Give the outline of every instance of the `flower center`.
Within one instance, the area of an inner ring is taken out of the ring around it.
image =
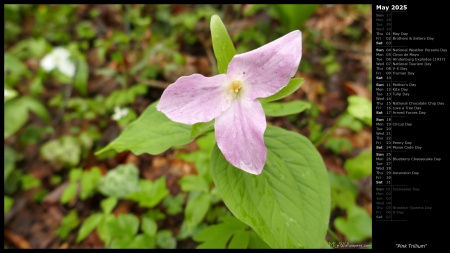
[[[233,92],[237,94],[240,90],[242,86],[242,85],[241,81],[237,80],[235,80],[231,82],[230,90],[233,94]]]

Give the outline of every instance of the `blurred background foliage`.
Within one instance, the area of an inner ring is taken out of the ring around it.
[[[181,76],[199,73],[210,77],[218,72],[211,44],[209,21],[212,14],[217,13],[225,23],[238,53],[249,51],[274,40],[295,29],[303,32],[303,54],[297,77],[306,78],[303,86],[284,101],[300,99],[309,104],[306,111],[282,117],[267,117],[268,123],[300,133],[310,138],[322,155],[329,174],[332,198],[331,216],[326,241],[371,244],[372,228],[371,163],[372,159],[371,48],[372,36],[371,5],[283,5],[279,4],[153,5],[45,5],[39,4],[25,5],[5,4],[4,9],[4,214],[4,248],[264,248],[268,247],[251,228],[234,218],[223,203],[209,173],[209,156],[215,141],[211,133],[201,136],[191,144],[156,155],[135,155],[129,152],[110,153],[98,157],[93,154],[109,143],[150,104],[160,97],[164,88]],[[41,61],[47,56],[54,60],[52,69],[45,68]],[[67,53],[67,59],[52,54],[57,47]],[[73,74],[66,69],[75,68]]]

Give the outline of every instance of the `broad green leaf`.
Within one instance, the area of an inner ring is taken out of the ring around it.
[[[139,182],[139,171],[134,165],[130,164],[126,164],[124,165],[120,165],[112,170],[108,171],[106,175],[102,177],[98,184],[98,188],[101,193],[105,195],[120,198],[124,198],[130,194],[139,190],[138,184]]]
[[[111,242],[108,248],[115,249],[129,249],[131,248],[130,245],[131,244],[133,240],[133,236],[127,235],[129,236],[113,237]],[[119,229],[116,230],[119,231]],[[114,231],[116,231],[115,229]]]
[[[31,174],[25,174],[20,177],[20,180],[22,185],[22,189],[25,190],[26,190],[38,187],[41,185],[41,181],[37,178],[35,178],[33,174],[29,173]]]
[[[222,249],[226,248],[228,242],[235,232],[243,230],[247,227],[244,223],[231,216],[227,216],[227,217],[223,219],[223,222],[216,225],[212,225],[205,228],[198,233],[192,239],[197,242],[201,242],[202,243],[196,248],[201,249],[215,248]]]
[[[172,236],[172,232],[169,230],[163,230],[159,232],[158,231],[156,238],[156,242],[159,247],[165,249],[175,249],[176,247],[176,239]]]
[[[138,235],[134,237],[134,238],[128,245],[129,248],[132,249],[154,249],[155,247],[155,238],[153,237],[149,237],[148,235],[144,234],[138,234]]]
[[[265,143],[268,150],[266,164],[261,175],[253,175],[236,168],[227,162],[217,146],[213,150],[211,160],[211,175],[222,196],[225,203],[235,217],[247,224],[270,246],[274,248],[320,248],[327,231],[330,212],[330,193],[328,177],[322,158],[313,145],[308,139],[298,134],[276,127],[268,126],[265,133]]]
[[[85,57],[81,55],[77,56],[76,74],[74,78],[74,86],[81,94],[86,95],[87,91],[87,85],[89,74],[89,67]]]
[[[155,206],[161,202],[169,193],[166,187],[166,179],[164,175],[158,179],[154,181],[142,180],[139,181],[139,190],[128,195],[126,199],[130,199],[139,203],[139,206],[151,208]]]
[[[192,126],[174,122],[169,119],[162,113],[156,110],[156,105],[159,101],[156,101],[149,106],[138,119],[126,127],[122,133],[114,141],[104,148],[96,153],[97,155],[109,150],[113,149],[118,152],[129,150],[138,155],[145,153],[153,154],[154,155],[159,154],[174,146],[181,146],[193,141],[191,134]]]
[[[348,173],[349,178],[353,180],[358,180],[363,178],[372,174],[372,152],[370,151],[365,151],[367,152],[362,152],[356,157],[349,159],[345,160],[344,167],[345,169]]]
[[[13,78],[14,84],[15,82],[21,80],[18,78],[22,75],[23,75],[27,77],[31,76],[31,74],[28,68],[22,63],[20,59],[19,59],[15,56],[5,51],[4,56],[4,73],[5,77],[8,76],[14,76],[14,80]]]
[[[347,218],[341,217],[336,218],[334,222],[336,228],[344,234],[350,242],[359,242],[372,236],[372,219],[368,213],[363,209],[356,205],[354,205],[347,209]]]
[[[201,223],[204,218],[210,207],[211,201],[210,202],[211,197],[209,193],[202,192],[196,191],[191,191],[188,200],[185,211],[185,221],[186,225],[185,230],[187,231],[192,229]]]
[[[82,223],[82,224],[79,230],[76,241],[78,243],[85,239],[99,224],[104,216],[102,213],[95,213],[91,215]]]
[[[270,247],[253,231],[252,230],[249,234],[249,239],[248,248],[251,249],[269,249]]]
[[[110,197],[106,199],[103,199],[100,203],[102,209],[104,214],[110,214],[117,204],[118,200],[118,199],[114,197]]]
[[[220,18],[216,13],[211,18],[210,24],[212,43],[214,52],[217,62],[219,74],[226,74],[227,72],[228,65],[236,53],[235,48],[227,31],[225,26]]]
[[[287,115],[296,114],[308,109],[311,107],[310,103],[302,101],[296,100],[288,102],[278,102],[262,103],[263,108],[266,115],[275,117],[279,116],[283,116]]]
[[[7,181],[9,175],[11,174],[15,167],[16,157],[16,152],[12,148],[8,146],[4,146],[4,183],[6,183],[6,179]]]
[[[208,186],[204,178],[198,175],[187,175],[183,177],[179,180],[179,184],[181,188],[184,192],[192,191],[193,190],[197,190],[205,192],[208,192]]]
[[[166,207],[166,210],[169,215],[174,215],[180,213],[183,209],[182,204],[183,206],[185,195],[186,194],[180,193],[179,194],[175,196],[169,195],[168,196],[164,198],[163,203]]]
[[[63,192],[61,196],[60,200],[62,204],[66,204],[67,203],[75,198],[77,192],[78,184],[77,182],[70,182]]]
[[[147,217],[156,221],[160,220],[164,220],[166,217],[166,215],[159,210],[150,210],[143,214],[142,213],[142,217]]]
[[[138,231],[139,227],[139,220],[135,215],[131,214],[119,214],[117,220],[120,227],[121,233],[122,234],[135,236]]]
[[[142,221],[141,226],[143,233],[152,238],[154,238],[156,234],[157,230],[157,226],[156,222],[152,219],[146,217],[142,217]]]
[[[249,233],[248,231],[240,230],[235,232],[228,246],[229,249],[246,249],[248,245],[249,241]]]
[[[75,169],[71,169],[69,173],[69,180],[73,182],[75,182],[81,178],[83,171],[81,168],[73,168]]]
[[[314,13],[316,9],[319,5],[317,4],[275,4],[271,6],[275,11],[282,24],[282,26],[285,30],[290,31],[297,29],[302,28],[305,21]]]
[[[97,228],[97,232],[100,238],[104,243],[106,245],[108,244],[111,238],[111,232],[110,234],[109,224],[115,220],[116,219],[114,215],[109,213],[105,214],[104,214]]]
[[[331,150],[332,151],[337,154],[342,154],[344,150],[348,152],[351,152],[353,147],[352,146],[351,142],[347,138],[335,137],[331,137],[326,141],[325,146],[326,148]]]
[[[74,210],[72,210],[62,219],[60,227],[54,232],[63,240],[65,240],[69,235],[72,230],[78,226],[80,222],[79,219],[77,212]]]
[[[43,158],[54,163],[60,163],[65,166],[69,167],[70,166],[75,166],[79,163],[81,154],[81,147],[78,139],[72,136],[62,136],[61,138],[48,141],[40,148],[40,153]]]
[[[345,209],[355,204],[356,197],[358,193],[358,189],[355,184],[354,185],[347,176],[343,174],[339,174],[332,171],[328,172],[329,177],[331,192],[331,197],[332,201],[331,206],[332,211],[335,207],[339,207]]]
[[[26,96],[22,98],[26,104],[28,109],[32,112],[39,116],[41,118],[48,123],[49,123],[50,119],[50,115],[48,111],[44,105],[40,101],[35,99],[31,97]]]
[[[357,132],[362,129],[364,125],[363,124],[362,122],[351,115],[347,113],[344,113],[344,114],[340,116],[340,120],[338,122],[339,126],[342,127],[346,127],[351,129],[355,132]]]
[[[4,103],[4,137],[5,139],[17,132],[26,122],[28,118],[28,108],[26,103],[22,98],[17,98]]]
[[[13,205],[14,201],[14,199],[10,197],[4,195],[4,214],[5,214],[10,210]]]
[[[208,122],[203,122],[197,123],[192,126],[191,137],[194,138],[195,138],[206,132],[210,131],[214,129],[214,125],[215,121],[214,119]]]
[[[80,182],[81,183],[81,187],[80,198],[83,200],[89,197],[95,193],[95,190],[99,181],[101,180],[102,176],[100,169],[97,167],[93,167],[92,169],[87,171],[83,171]]]
[[[358,119],[362,121],[370,126],[372,125],[372,102],[369,100],[363,97],[357,96],[349,96],[348,98],[348,102],[349,104],[347,110],[349,114]]]
[[[280,90],[280,91],[273,95],[265,98],[260,98],[259,100],[262,102],[270,102],[278,100],[288,96],[295,92],[298,89],[302,86],[304,82],[304,78],[292,78],[287,85]]]

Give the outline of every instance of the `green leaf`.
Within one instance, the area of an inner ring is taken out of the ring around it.
[[[63,240],[65,240],[69,235],[72,230],[78,226],[80,222],[79,219],[77,212],[75,210],[71,210],[61,221],[61,226],[54,232]]]
[[[347,152],[351,152],[352,150],[352,146],[350,141],[346,138],[335,137],[331,137],[326,141],[325,146],[326,148],[331,150],[335,153],[338,154],[342,154],[345,149]]]
[[[10,210],[13,205],[14,201],[14,199],[10,197],[4,195],[4,214],[5,214]]]
[[[202,122],[196,123],[192,126],[191,137],[194,138],[195,138],[206,132],[210,131],[214,129],[214,125],[215,121],[214,119],[208,122]]]
[[[124,236],[120,237],[113,237],[111,243],[109,244],[109,248],[114,249],[129,249],[131,248],[130,245],[131,244],[133,240],[133,236]],[[119,231],[119,229],[117,229],[113,231]]]
[[[156,222],[152,219],[146,217],[142,217],[142,221],[141,226],[144,233],[145,234],[150,237],[153,238],[155,237],[157,230],[157,226]]]
[[[345,127],[349,128],[355,132],[357,132],[362,129],[364,125],[363,124],[362,122],[351,115],[347,113],[345,113],[340,117],[339,124],[340,127]]]
[[[109,197],[109,198],[102,200],[100,203],[102,209],[104,214],[110,214],[116,205],[117,205],[118,199],[114,197]]]
[[[118,219],[117,217],[118,224],[120,228],[120,234],[130,235],[133,236],[137,234],[139,227],[139,220],[135,215],[131,214],[119,214]]]
[[[278,102],[262,103],[263,108],[266,115],[275,117],[279,116],[283,116],[287,115],[296,114],[308,109],[311,107],[310,103],[302,101],[296,100],[288,102]]]
[[[211,201],[211,197],[209,193],[202,192],[196,191],[190,191],[189,198],[186,206],[185,213],[185,230],[187,231],[192,229],[202,222],[204,218],[210,207]]]
[[[16,157],[16,152],[11,147],[5,146],[4,147],[4,183],[6,183],[9,176],[11,174],[15,167]]]
[[[172,233],[170,230],[163,230],[157,233],[156,242],[159,247],[165,249],[175,249],[176,247],[176,240],[177,239],[173,238]]]
[[[208,186],[204,178],[198,175],[186,175],[179,180],[179,184],[182,190],[185,192],[196,190],[204,192],[208,192]]]
[[[49,124],[50,120],[51,117],[48,111],[42,102],[31,97],[25,96],[26,97],[22,97],[22,98],[26,105],[28,109],[29,110],[37,115]]]
[[[153,154],[154,155],[159,154],[174,146],[179,146],[184,145],[192,141],[191,132],[192,126],[174,122],[169,119],[162,113],[156,110],[156,105],[159,101],[156,101],[149,106],[138,119],[126,127],[122,133],[114,141],[104,148],[96,153],[98,155],[108,150],[113,149],[118,152],[129,150],[138,155],[145,153]]]
[[[154,249],[155,247],[155,238],[153,237],[149,237],[148,235],[144,234],[137,234],[139,235],[135,236],[133,240],[128,244],[128,248],[133,249]]]
[[[147,217],[156,221],[160,220],[164,220],[166,217],[166,215],[159,210],[150,210],[145,213],[141,215],[144,217]]]
[[[305,21],[314,13],[316,9],[320,5],[316,4],[275,4],[271,6],[275,11],[282,24],[282,26],[285,30],[290,31],[304,27],[303,26]]]
[[[22,189],[25,190],[26,190],[38,187],[41,185],[41,181],[39,179],[35,178],[33,174],[24,174],[20,179],[22,185]]]
[[[118,165],[115,169],[108,171],[106,175],[102,177],[98,184],[98,188],[101,193],[107,196],[120,198],[124,198],[130,194],[139,190],[138,186],[139,178],[139,171],[134,165],[130,164],[126,164],[124,165]]]
[[[334,222],[336,228],[344,234],[350,242],[359,242],[372,236],[372,219],[368,213],[363,209],[356,205],[354,205],[347,209],[347,219],[340,217],[336,218]]]
[[[222,223],[216,225],[212,225],[205,228],[198,233],[192,239],[197,242],[201,242],[201,244],[196,248],[200,249],[204,249],[215,248],[222,249],[226,248],[228,242],[233,235],[238,231],[244,230],[247,226],[243,223],[232,216],[228,216],[223,219]]]
[[[370,126],[372,125],[372,102],[369,100],[363,97],[357,96],[349,96],[348,98],[348,102],[349,104],[347,110],[349,114],[358,119],[362,121]]]
[[[155,206],[161,202],[169,193],[166,187],[166,179],[164,175],[158,179],[154,181],[142,180],[139,181],[139,190],[127,196],[127,198],[135,201],[139,203],[139,206],[151,208]]]
[[[287,85],[280,90],[280,91],[273,95],[265,98],[260,98],[259,100],[262,102],[270,102],[274,101],[279,100],[292,94],[293,93],[302,86],[304,82],[304,78],[292,78]]]
[[[85,239],[99,224],[104,216],[102,213],[95,213],[91,215],[82,223],[82,224],[79,230],[78,235],[76,240],[77,242],[78,243]]]
[[[217,60],[218,70],[221,75],[227,73],[228,64],[232,59],[236,53],[236,51],[227,31],[225,26],[220,18],[216,13],[211,18],[210,25],[212,42],[213,46],[214,53]]]
[[[362,152],[356,157],[349,159],[346,160],[344,164],[344,168],[348,173],[349,178],[352,180],[358,180],[363,178],[372,174],[372,152],[370,151],[365,151],[367,152]]]
[[[184,202],[184,200],[185,194],[181,193],[180,193],[179,194],[175,196],[169,195],[163,200],[163,204],[165,205],[167,209],[167,213],[170,215],[174,215],[179,213],[183,210],[182,206]]]
[[[358,193],[358,189],[354,183],[345,175],[337,173],[330,171],[328,171],[331,190],[331,194],[332,202],[331,209],[338,207],[342,209],[346,209],[351,206],[355,205],[356,197]]]
[[[51,140],[44,144],[40,149],[40,153],[43,158],[54,163],[61,163],[65,166],[75,166],[79,163],[81,154],[81,147],[78,139],[72,136],[64,136],[58,139]]]
[[[75,182],[79,180],[81,177],[83,172],[84,171],[80,168],[76,169],[71,169],[69,173],[69,180],[73,182]]]
[[[114,215],[109,213],[108,214],[104,214],[97,228],[97,232],[100,238],[104,243],[106,245],[108,244],[112,236],[109,228],[109,224],[114,223],[116,219]]]
[[[28,118],[28,114],[27,105],[24,100],[20,98],[17,98],[4,103],[4,137],[5,139],[12,135],[20,129],[26,122]]]
[[[67,203],[75,198],[77,192],[78,184],[77,182],[70,182],[63,192],[61,196],[60,200],[62,204],[66,204]]]
[[[87,85],[89,74],[89,67],[85,57],[82,55],[77,56],[77,61],[76,74],[74,78],[74,86],[81,94],[86,95],[87,91]]]
[[[251,249],[269,249],[270,247],[253,231],[252,230],[249,234],[249,239],[248,248]]]
[[[248,231],[240,230],[235,232],[228,246],[229,249],[246,249],[248,245],[249,241],[249,233]]]
[[[87,171],[83,171],[80,182],[81,183],[81,187],[80,198],[83,200],[94,194],[98,183],[101,179],[102,175],[100,169],[97,167],[93,167],[92,169]]]
[[[211,175],[226,205],[237,218],[253,228],[258,235],[270,246],[274,248],[320,248],[327,231],[330,212],[330,193],[328,177],[322,158],[313,145],[308,139],[298,134],[276,127],[268,126],[265,133],[265,143],[268,150],[266,164],[261,175],[253,175],[236,168],[227,162],[217,146],[213,150],[211,160]]]

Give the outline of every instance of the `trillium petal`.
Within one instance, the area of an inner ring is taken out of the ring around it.
[[[218,146],[224,155],[227,161],[236,167],[249,173],[257,175],[261,173],[266,161],[267,149],[265,146],[263,137],[266,126],[266,121],[264,112],[260,102],[257,100],[242,98],[232,102],[229,109],[215,119],[215,134]]]
[[[286,85],[295,74],[299,65],[302,53],[302,39],[300,30],[296,30],[274,41],[254,50],[241,54],[235,55],[228,67],[228,71],[227,75],[231,78],[242,80],[247,87],[248,92],[246,96],[252,99],[267,97],[276,93]]]
[[[192,124],[200,122],[208,122],[215,118],[228,108],[232,97],[226,93],[225,86],[228,77],[224,74],[218,75],[211,77],[205,77],[199,74],[192,74],[194,75],[180,77],[177,81],[166,88],[161,97],[160,101],[156,107],[159,111],[163,112],[167,117],[173,121],[186,124]]]
[[[58,66],[57,66],[60,72],[61,72],[67,76],[69,77],[73,77],[75,74],[75,64],[69,60],[67,59],[60,61]]]
[[[59,59],[60,60],[68,60],[70,56],[70,52],[67,50],[61,47],[56,47],[52,52],[52,53],[54,57]]]
[[[46,72],[50,71],[54,69],[56,65],[56,61],[54,56],[52,54],[48,54],[41,60],[40,65]]]

